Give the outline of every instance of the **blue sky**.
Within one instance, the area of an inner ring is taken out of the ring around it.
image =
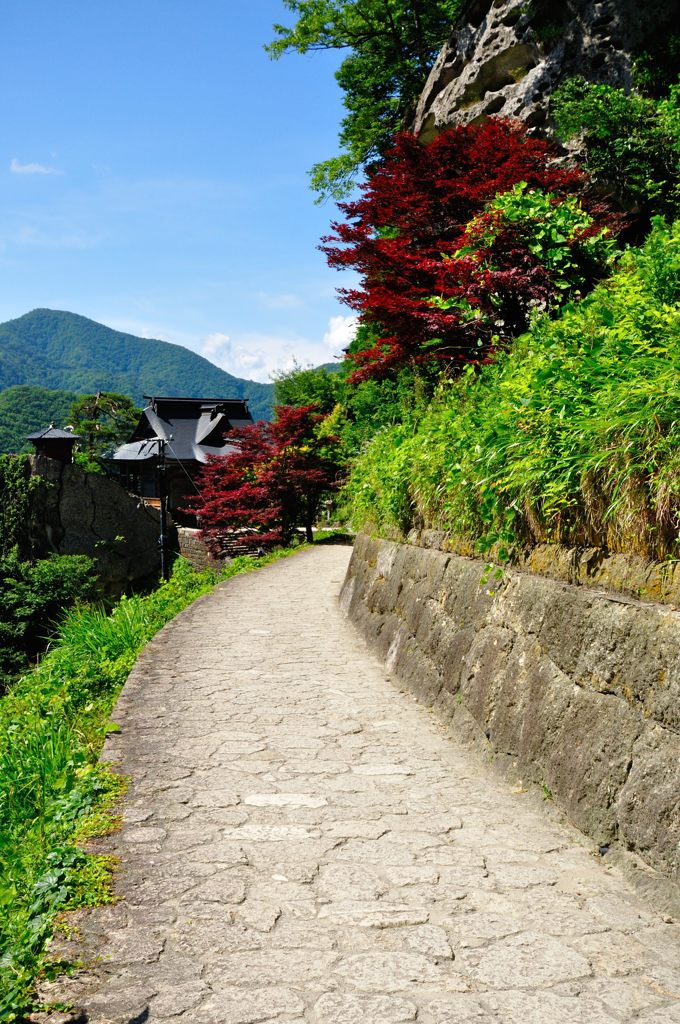
[[[335,155],[342,106],[334,75],[338,54],[290,55],[273,63],[263,50],[275,22],[291,23],[280,0],[118,0],[113,4],[76,0],[4,0],[0,53],[0,322],[39,307],[66,309],[128,332],[184,344],[236,375],[267,381],[273,369],[326,361],[339,354],[351,328],[350,312],[334,295],[342,276],[328,268],[316,246],[338,211],[332,203],[315,207],[306,172],[315,161]]]

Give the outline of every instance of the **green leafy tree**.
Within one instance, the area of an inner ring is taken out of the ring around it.
[[[338,402],[342,400],[344,388],[344,369],[341,363],[337,370],[330,371],[322,367],[317,368],[295,365],[290,371],[283,371],[274,375],[275,401],[276,406],[292,406],[297,407],[314,405],[319,413],[325,415],[331,412]]]
[[[369,379],[356,383],[349,383],[345,386],[343,400],[343,419],[338,431],[341,436],[345,451],[352,457],[356,456],[370,439],[380,430],[403,422],[410,422],[423,412],[439,378],[439,367],[423,365],[408,365],[398,370],[391,376],[381,380]],[[349,375],[354,368],[353,358],[363,351],[374,348],[383,332],[379,325],[361,322],[353,340],[348,347],[345,373]]]
[[[82,439],[79,445],[79,453],[86,458],[77,461],[90,464],[87,468],[94,468],[103,454],[127,440],[138,421],[141,412],[128,396],[112,392],[98,392],[94,395],[86,395],[74,403],[69,414],[69,423]]]
[[[312,186],[322,198],[342,198],[348,194],[360,169],[380,158],[392,134],[400,128],[422,89],[434,59],[450,31],[451,25],[463,5],[461,0],[322,0],[284,0],[285,7],[298,17],[293,27],[274,24],[276,38],[265,48],[274,59],[288,52],[306,53],[319,50],[349,51],[335,75],[343,92],[347,114],[342,122],[339,139],[342,147],[340,155],[316,164],[310,172]]]
[[[654,11],[654,18],[650,18],[648,26],[651,30],[644,43],[642,50],[636,53],[633,68],[633,80],[635,88],[644,94],[656,98],[662,97],[677,79],[680,68],[680,36],[677,23],[677,12],[672,4],[667,4],[665,12]]]
[[[582,161],[589,174],[606,185],[629,210],[649,216],[660,213],[667,216],[676,216],[680,210],[680,84],[672,87],[667,98],[657,101],[605,85],[594,85],[576,77],[566,82],[554,93],[551,104],[551,113],[558,137],[562,142],[578,138],[582,151]]]
[[[298,407],[314,405],[323,418],[317,426],[318,437],[328,436],[339,441],[335,449],[337,461],[344,466],[378,430],[413,416],[434,388],[439,375],[438,371],[422,367],[405,367],[388,380],[370,380],[359,383],[348,383],[347,378],[354,366],[349,358],[332,369],[296,366],[291,370],[276,375],[274,381],[276,405]],[[346,352],[351,355],[374,346],[380,337],[375,328],[362,322]]]

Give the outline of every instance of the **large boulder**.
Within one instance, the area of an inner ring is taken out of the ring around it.
[[[522,119],[531,127],[540,127],[547,121],[550,94],[564,79],[578,75],[592,81],[630,89],[634,56],[645,48],[651,31],[665,24],[672,25],[676,6],[674,0],[657,0],[651,21],[649,11],[633,0],[567,0],[558,4],[548,0],[474,0],[465,7],[432,70],[417,106],[413,129],[426,142],[445,126],[479,121],[490,114]]]
[[[41,556],[51,553],[87,555],[95,559],[97,574],[104,591],[110,594],[119,594],[136,585],[156,578],[160,572],[159,513],[106,476],[84,472],[80,467],[39,456],[31,458],[33,474],[41,479],[40,497],[34,501],[32,548],[34,553]],[[177,538],[174,526],[169,525],[169,540],[171,551],[177,551]]]

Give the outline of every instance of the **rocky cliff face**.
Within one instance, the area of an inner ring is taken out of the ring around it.
[[[441,127],[477,121],[489,115],[521,118],[533,128],[546,123],[550,93],[566,78],[579,75],[593,82],[605,82],[622,88],[630,88],[633,55],[644,49],[651,31],[666,23],[672,25],[673,11],[677,11],[677,0],[657,0],[653,13],[634,0],[564,0],[560,4],[548,0],[473,0],[465,9],[434,66],[418,104],[413,128],[427,142]]]
[[[159,527],[159,513],[126,491],[115,481],[101,475],[86,473],[76,465],[65,464],[48,458],[33,456],[32,460],[33,474],[42,480],[42,500],[37,503],[33,525],[33,551],[42,557],[52,552],[63,554],[85,554],[95,559],[97,574],[104,592],[116,596],[136,583],[145,582],[158,576],[160,570]],[[176,530],[170,527],[170,549],[177,550]]]

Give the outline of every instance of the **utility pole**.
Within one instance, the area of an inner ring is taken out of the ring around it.
[[[161,575],[164,580],[168,580],[170,575],[169,556],[167,538],[167,501],[165,448],[167,442],[165,438],[157,437],[158,445],[158,487],[160,503],[160,530],[159,541],[161,568]]]

